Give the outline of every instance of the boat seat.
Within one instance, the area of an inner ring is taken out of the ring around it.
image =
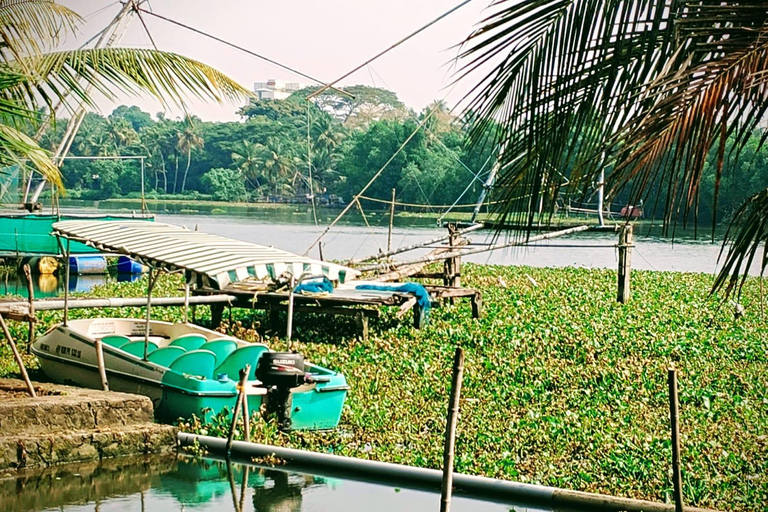
[[[233,352],[237,349],[237,342],[230,339],[217,339],[205,343],[199,348],[203,350],[208,350],[214,353],[217,359],[217,363],[221,363]]]
[[[193,350],[182,355],[172,362],[169,368],[174,371],[180,373],[209,379],[213,378],[216,361],[216,357],[213,352],[206,350]]]
[[[191,351],[198,350],[203,344],[207,342],[207,338],[203,335],[195,333],[191,333],[182,335],[172,340],[169,346],[179,346],[183,348],[187,351]]]
[[[167,368],[171,366],[172,363],[182,355],[186,353],[186,349],[176,346],[174,347],[167,347],[161,348],[152,352],[148,355],[148,360],[156,364]]]
[[[254,380],[257,363],[261,354],[268,351],[268,346],[261,344],[252,344],[254,345],[243,346],[237,349],[228,356],[216,369],[216,374],[225,373],[231,379],[237,381],[239,378],[239,371],[244,368],[246,364],[251,364],[251,369],[248,376],[248,380]]]
[[[143,359],[144,353],[144,346],[145,344],[143,340],[138,341],[133,341],[128,343],[121,346],[120,349],[128,353]],[[147,347],[147,354],[151,353],[158,349],[158,345],[150,340]]]
[[[115,335],[108,335],[101,338],[102,343],[114,347],[118,348],[132,341],[128,336],[113,334]]]

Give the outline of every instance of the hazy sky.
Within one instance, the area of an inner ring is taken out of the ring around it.
[[[212,34],[325,81],[334,80],[411,32],[458,4],[461,0],[277,0],[151,0],[150,7],[154,12]],[[417,111],[433,100],[447,97],[449,104],[454,105],[471,85],[467,80],[452,90],[454,68],[450,65],[456,53],[455,45],[461,42],[481,19],[491,0],[475,0],[451,15],[344,81],[342,85],[365,84],[388,88],[396,92],[401,100]],[[214,66],[251,90],[254,82],[274,78],[290,81],[308,81],[256,58],[159,19],[143,15],[158,49],[176,52]],[[119,11],[120,3],[110,0],[60,0],[86,19],[80,38],[67,46],[85,41],[105,26]],[[190,102],[189,111],[206,120],[235,120],[238,105]],[[164,109],[160,104],[143,97],[123,97],[117,102],[99,101],[101,112],[106,116],[118,103],[135,104],[154,115]],[[139,20],[134,16],[120,45],[148,48],[151,44]],[[182,114],[178,111],[169,111],[171,118]]]

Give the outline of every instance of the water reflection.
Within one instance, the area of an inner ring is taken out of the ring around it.
[[[71,274],[69,288],[70,293],[89,293],[94,287],[112,282],[133,282],[141,278],[143,274],[118,274],[114,276],[109,274],[87,274],[83,275]],[[64,277],[53,274],[32,274],[32,280],[35,299],[61,297],[64,293]],[[28,291],[26,281],[22,275],[8,274],[0,282],[0,295],[16,295],[28,298]]]
[[[290,512],[327,511],[339,512],[364,510],[368,512],[415,511],[438,508],[440,493],[398,488],[387,485],[354,481],[270,468],[230,463],[220,460],[198,459],[165,455],[106,459],[101,462],[72,464],[35,471],[21,471],[16,478],[0,476],[0,512],[79,511],[159,511],[164,512],[188,510],[219,512]],[[545,509],[502,504],[455,496],[452,507],[456,512],[524,512],[541,512]]]

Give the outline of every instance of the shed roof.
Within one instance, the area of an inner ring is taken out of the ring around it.
[[[298,278],[304,275],[322,275],[342,283],[360,275],[358,271],[344,266],[312,259],[272,247],[237,240],[163,223],[135,221],[62,221],[53,224],[53,235],[82,242],[101,251],[125,255],[155,268],[163,268],[172,271],[182,269],[197,274],[205,285],[213,288],[222,289],[230,284],[250,278],[264,279],[268,277],[274,279],[286,271]]]

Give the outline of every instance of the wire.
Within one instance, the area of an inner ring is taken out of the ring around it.
[[[240,46],[198,29],[166,17],[139,7],[138,10],[144,13],[199,34],[236,49],[255,57],[277,66],[281,68],[317,83],[323,85],[323,81],[267,57],[259,54]],[[333,88],[339,93],[347,96],[354,97],[345,91]],[[324,86],[325,90],[332,87]]]
[[[464,0],[459,4],[439,16],[420,28],[405,37],[353,69],[330,83],[325,85],[308,96],[307,99],[310,99],[322,93],[336,84],[340,81],[348,77],[377,59],[415,36],[472,1],[473,0]]]

